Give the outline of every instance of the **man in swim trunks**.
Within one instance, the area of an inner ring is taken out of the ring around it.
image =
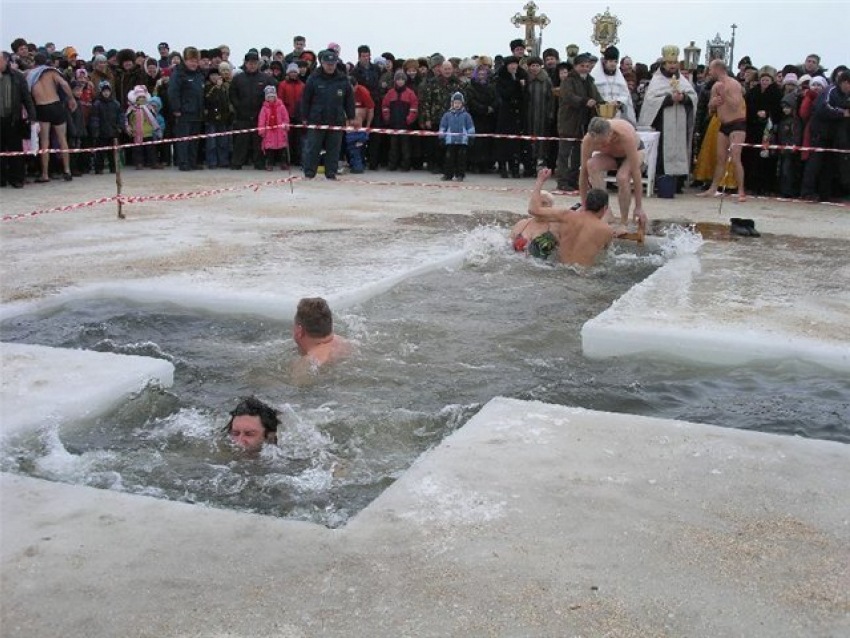
[[[550,229],[551,223],[542,221],[532,216],[516,223],[511,231],[510,238],[513,249],[517,252],[526,252],[532,256],[546,259],[557,247],[557,241]],[[548,191],[542,190],[540,194],[540,205],[544,208],[552,208],[554,203],[553,197]]]
[[[51,129],[55,129],[56,134],[62,153],[63,172],[65,181],[71,181],[70,162],[66,132],[66,118],[65,107],[59,98],[59,89],[63,92],[67,99],[67,107],[74,112],[77,107],[71,88],[58,70],[47,65],[47,57],[43,54],[36,54],[35,59],[36,67],[29,72],[27,79],[35,106],[37,119],[40,125],[39,146],[42,151],[50,148]],[[50,153],[41,153],[42,174],[36,181],[40,183],[49,182],[49,167]]]
[[[721,123],[717,136],[717,159],[713,179],[709,188],[697,196],[702,197],[710,197],[718,194],[718,188],[724,176],[731,148],[731,155],[734,173],[738,189],[738,202],[746,201],[744,186],[744,169],[741,161],[742,145],[746,136],[746,108],[742,87],[736,79],[728,75],[728,69],[722,60],[713,60],[709,66],[709,72],[716,81],[711,90],[709,105],[709,113],[716,113]]]
[[[581,145],[581,164],[579,180],[579,187],[582,204],[586,204],[585,200],[589,187],[605,190],[605,177],[608,171],[616,170],[621,225],[625,226],[628,221],[633,189],[635,202],[634,217],[640,227],[646,228],[647,217],[642,207],[642,172],[645,160],[645,153],[642,142],[631,124],[624,120],[607,120],[596,116],[591,120]]]
[[[293,337],[301,356],[293,365],[292,370],[293,378],[297,381],[305,381],[322,366],[333,363],[348,356],[352,349],[351,344],[345,339],[334,334],[332,314],[326,300],[318,298],[304,298],[299,301],[293,327]]]
[[[278,411],[254,397],[247,397],[240,400],[236,407],[230,413],[230,420],[224,430],[229,436],[232,443],[246,450],[259,450],[264,443],[276,444],[277,440],[277,431],[279,424]]]
[[[551,174],[551,169],[543,168],[539,172],[529,205],[529,213],[542,221],[552,222],[553,233],[558,240],[558,256],[561,263],[585,267],[593,266],[598,254],[610,244],[616,233],[603,219],[609,212],[607,191],[599,189],[591,189],[585,195],[585,203],[583,208],[577,211],[548,208],[541,205],[541,186]]]

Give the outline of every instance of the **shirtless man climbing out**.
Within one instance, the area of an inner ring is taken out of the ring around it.
[[[542,186],[552,173],[551,169],[545,168],[539,171],[529,204],[528,212],[537,219],[551,223],[552,231],[558,240],[559,259],[561,263],[589,267],[593,265],[598,254],[610,244],[616,233],[603,219],[609,213],[607,192],[600,189],[591,189],[585,195],[583,208],[576,211],[543,206],[541,191]]]
[[[348,356],[352,350],[351,345],[347,340],[333,333],[333,317],[327,302],[322,298],[304,298],[299,301],[293,325],[293,337],[301,356],[293,365],[292,372],[296,381],[306,381],[313,372],[319,368]]]
[[[65,108],[60,100],[59,93],[60,88],[67,98],[67,106],[72,111],[76,111],[77,105],[70,86],[57,69],[47,66],[47,58],[42,54],[36,54],[35,59],[37,67],[33,69],[28,77],[31,92],[35,105],[37,118],[40,125],[39,146],[42,151],[50,148],[51,128],[55,130],[60,147],[63,151],[62,159],[65,181],[71,181],[70,162],[66,132]],[[49,181],[49,167],[50,153],[41,153],[42,175],[35,181],[42,183]]]
[[[608,171],[617,170],[616,176],[621,223],[625,226],[628,221],[633,189],[635,198],[634,218],[642,228],[646,227],[647,217],[642,207],[642,170],[645,158],[643,144],[633,126],[625,120],[611,120],[595,117],[590,122],[581,147],[581,165],[579,179],[579,187],[582,204],[586,204],[586,198],[589,187],[605,190],[605,176]]]
[[[742,145],[746,136],[746,108],[742,87],[736,79],[729,76],[725,63],[720,60],[713,60],[709,66],[709,72],[716,82],[712,88],[708,112],[717,114],[721,124],[717,136],[717,159],[713,179],[709,189],[697,195],[701,197],[710,197],[718,194],[718,188],[724,176],[731,146],[731,154],[734,173],[738,189],[738,202],[746,202],[744,186],[744,169],[741,161]]]

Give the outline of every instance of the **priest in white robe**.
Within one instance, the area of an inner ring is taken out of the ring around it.
[[[658,158],[658,170],[659,174],[679,177],[679,191],[685,177],[689,174],[691,163],[691,149],[698,96],[690,81],[679,73],[679,48],[675,46],[665,46],[662,50],[662,62],[646,90],[638,125],[653,128],[661,133]]]
[[[603,57],[601,63],[595,66],[590,74],[594,79],[598,90],[606,103],[617,103],[617,108],[615,119],[624,119],[636,127],[637,121],[634,104],[627,84],[618,64],[620,55],[619,50],[614,46],[609,46],[603,53]]]

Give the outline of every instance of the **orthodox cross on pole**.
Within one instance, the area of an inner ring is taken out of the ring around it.
[[[540,52],[542,36],[542,31],[550,22],[549,18],[544,14],[537,14],[538,6],[531,0],[523,8],[526,14],[516,13],[511,20],[515,27],[525,27],[525,39],[526,48],[532,48],[532,55],[539,56]],[[539,27],[541,34],[538,38],[535,35],[535,27]]]

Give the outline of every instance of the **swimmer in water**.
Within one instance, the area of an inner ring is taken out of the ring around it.
[[[529,213],[542,221],[552,222],[553,232],[558,242],[558,256],[561,263],[585,267],[594,265],[597,255],[608,247],[617,233],[602,219],[609,213],[607,192],[600,189],[592,189],[586,194],[584,207],[579,210],[562,210],[541,206],[541,186],[551,174],[551,169],[543,168],[539,172],[529,205]]]
[[[240,400],[236,407],[230,413],[231,418],[224,430],[229,436],[232,443],[248,451],[259,450],[264,443],[277,444],[277,431],[279,424],[278,411],[254,397],[247,397]]]
[[[293,337],[301,356],[292,366],[292,377],[297,382],[308,380],[321,367],[347,357],[353,351],[349,341],[333,333],[333,317],[327,302],[322,298],[304,298],[299,301],[293,327]]]
[[[511,231],[510,238],[513,249],[517,252],[526,252],[532,256],[545,259],[557,249],[557,240],[551,230],[552,223],[531,216],[516,223]],[[540,190],[540,207],[552,209],[554,201],[552,194],[544,190]]]

